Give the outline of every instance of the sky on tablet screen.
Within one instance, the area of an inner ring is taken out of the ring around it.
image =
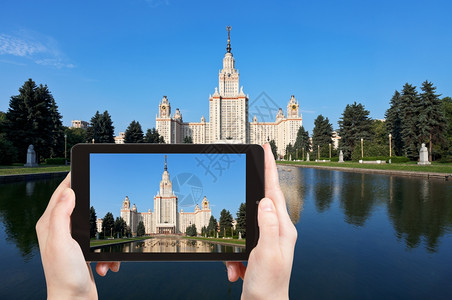
[[[240,203],[245,202],[246,178],[246,154],[195,154],[167,154],[168,170],[173,187],[178,197],[179,211],[181,207],[185,212],[193,212],[196,204],[201,205],[202,196],[206,196],[209,201],[214,216],[218,221],[222,208],[229,210],[235,219]],[[136,204],[138,212],[147,212],[150,208],[154,213],[154,197],[157,193],[164,169],[164,154],[140,154],[136,153],[132,154],[97,153],[90,155],[90,206],[94,206],[98,218],[103,218],[107,212],[112,212],[115,218],[119,216],[121,207],[125,196],[129,197],[131,205]]]

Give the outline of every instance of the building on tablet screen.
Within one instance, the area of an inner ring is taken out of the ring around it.
[[[160,184],[159,190],[154,197],[154,211],[148,210],[148,212],[139,212],[134,203],[131,209],[129,198],[126,196],[123,202],[120,214],[121,218],[125,220],[133,235],[136,235],[139,222],[143,222],[145,229],[145,234],[178,234],[185,233],[186,228],[194,224],[199,234],[201,233],[201,229],[208,226],[211,215],[211,211],[208,200],[205,195],[202,201],[201,209],[197,204],[193,212],[184,212],[182,209],[178,211],[178,198],[175,194],[172,188],[172,183],[167,165],[167,157],[165,154],[165,161],[164,170]]]
[[[230,27],[228,27],[228,36],[227,51],[223,59],[223,69],[219,71],[219,84],[213,95],[209,95],[209,122],[202,116],[200,122],[184,122],[180,111],[177,107],[175,113],[171,116],[171,105],[166,95],[159,103],[159,111],[156,117],[156,128],[159,134],[164,137],[165,143],[182,143],[187,136],[192,138],[193,143],[241,143],[261,144],[274,139],[280,155],[284,155],[286,147],[289,143],[294,144],[296,139],[298,129],[302,126],[302,118],[299,103],[292,94],[287,106],[287,117],[281,108],[277,111],[274,123],[264,119],[259,120],[255,114],[251,122],[249,118],[249,96],[243,92],[243,85],[239,90],[239,71],[235,67],[235,60],[231,51],[230,36]],[[265,106],[261,108],[276,111],[273,107]]]

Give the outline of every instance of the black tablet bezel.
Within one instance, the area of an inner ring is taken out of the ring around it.
[[[264,151],[260,145],[246,144],[77,144],[71,150],[71,186],[76,196],[76,204],[71,218],[72,226],[72,236],[78,242],[87,261],[246,261],[251,251],[257,243],[258,237],[257,214],[258,203],[265,196],[264,185]],[[90,251],[89,225],[90,197],[90,182],[89,157],[91,153],[209,153],[246,153],[246,213],[247,225],[246,229],[247,235],[245,252],[241,253],[114,253],[98,253]]]

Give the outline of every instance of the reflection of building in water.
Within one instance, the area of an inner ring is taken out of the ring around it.
[[[134,253],[238,253],[245,252],[246,249],[244,245],[225,245],[203,241],[187,239],[173,236],[167,237],[157,237],[145,240],[146,241],[139,241],[104,247],[94,249],[94,252],[111,252]]]
[[[279,172],[279,176],[280,186],[283,193],[285,197],[286,202],[291,219],[294,224],[298,223],[300,218],[301,212],[303,208],[304,196],[304,187],[302,183],[303,179],[301,172],[296,168],[289,167],[283,166],[285,167],[278,167]]]
[[[154,213],[149,208],[148,212],[138,212],[135,203],[130,209],[130,199],[126,196],[122,206],[120,214],[130,228],[133,235],[136,234],[138,225],[141,220],[144,224],[146,234],[174,234],[185,233],[187,227],[194,224],[199,234],[203,226],[207,227],[211,216],[211,212],[208,199],[204,196],[201,207],[201,209],[197,203],[194,212],[185,212],[181,209],[178,213],[178,198],[172,189],[172,184],[167,167],[166,154],[164,170],[160,184],[160,189],[154,197]]]

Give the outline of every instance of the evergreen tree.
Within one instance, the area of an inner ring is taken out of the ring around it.
[[[51,105],[49,110],[50,116],[50,128],[51,132],[50,139],[51,144],[50,145],[50,157],[64,157],[64,128],[61,121],[62,117],[58,111],[58,107],[52,95],[50,95],[51,99]]]
[[[191,136],[185,136],[183,144],[184,143],[193,143],[193,140]]]
[[[218,230],[217,221],[214,217],[214,216],[211,215],[210,220],[209,218],[209,223],[207,227],[207,231],[209,236],[211,236],[215,237]]]
[[[320,145],[321,152],[319,157],[329,157],[329,146],[332,142],[332,131],[333,133],[332,125],[327,118],[324,118],[321,114],[314,120],[314,126],[312,140],[313,148],[316,152]]]
[[[402,135],[402,139],[406,156],[413,160],[417,158],[419,154],[420,143],[419,142],[420,131],[418,127],[419,126],[420,104],[420,99],[416,91],[416,87],[406,83],[403,88],[402,93],[400,99],[400,110]]]
[[[360,143],[360,139],[362,138],[366,140],[370,140],[371,134],[372,120],[368,118],[369,111],[365,109],[363,105],[359,103],[354,102],[353,104],[347,105],[338,123],[340,127],[338,132],[341,137],[339,148],[342,149],[344,155],[344,159],[351,159],[351,155],[355,147],[355,144]]]
[[[242,233],[242,237],[246,237],[246,204],[242,202],[237,213],[237,222],[236,229],[237,231]]]
[[[220,212],[220,218],[219,222],[220,228],[220,236],[228,236],[228,234],[230,234],[232,226],[233,218],[231,214],[228,210],[224,209]]]
[[[286,147],[285,155],[285,159],[287,160],[294,159],[295,157],[295,149],[290,142]]]
[[[64,127],[64,132],[67,136],[67,156],[69,159],[71,149],[73,146],[79,143],[85,143],[87,139],[86,136],[86,130],[82,128],[76,128]],[[63,152],[63,156],[64,158],[64,154]]]
[[[102,224],[103,230],[105,230],[104,234],[106,235],[104,236],[108,236],[112,235],[114,227],[114,218],[112,213],[111,212],[107,212],[103,219],[103,223]]]
[[[203,226],[201,230],[201,235],[205,237],[207,236],[207,227],[205,226]]]
[[[134,120],[133,120],[128,127],[125,132],[124,141],[124,143],[142,143],[144,142],[144,138],[142,129],[140,123]]]
[[[396,90],[393,96],[390,101],[390,107],[385,114],[387,131],[391,134],[391,145],[394,151],[395,156],[399,156],[403,155],[403,148],[404,148],[403,144],[402,135],[401,114],[400,93]]]
[[[144,236],[145,234],[145,227],[143,221],[140,221],[137,226],[137,236]]]
[[[6,137],[6,115],[4,112],[0,111],[0,161],[0,165],[7,165],[11,164],[17,160],[17,150],[14,146]]]
[[[269,141],[269,142],[271,149],[272,152],[275,160],[277,160],[278,155],[277,154],[277,148],[276,144],[274,140],[273,140]]]
[[[6,139],[12,142],[18,153],[18,158],[21,162],[25,161],[28,145],[33,144],[39,161],[45,158],[61,153],[62,133],[61,116],[58,112],[57,106],[47,86],[40,84],[38,87],[33,80],[29,78],[19,90],[19,95],[11,97],[5,123]]]
[[[298,130],[296,140],[294,146],[297,155],[297,152],[298,154],[297,159],[299,159],[303,154],[303,150],[304,148],[304,153],[308,153],[310,147],[309,132],[305,130],[303,126],[300,126]],[[304,157],[301,159],[305,159]]]
[[[420,98],[420,111],[418,129],[419,127],[419,136],[418,143],[426,143],[428,140],[429,146],[429,160],[432,161],[433,143],[438,144],[445,144],[446,138],[447,123],[442,108],[442,104],[439,99],[439,95],[435,94],[436,86],[435,88],[431,82],[426,81],[422,83]]]
[[[127,225],[125,221],[122,217],[117,217],[114,224],[114,236],[116,237],[118,233],[120,237],[126,235]]]
[[[197,236],[197,229],[195,224],[193,224],[191,225],[186,228],[186,230],[185,234],[188,236]]]
[[[91,143],[93,138],[95,143],[114,143],[114,128],[113,123],[109,114],[107,110],[103,112],[105,113],[101,114],[97,110],[95,114],[91,119],[90,125],[87,131],[87,143]]]
[[[163,136],[160,136],[158,132],[155,128],[151,128],[153,129],[147,129],[146,136],[145,134],[144,141],[146,143],[165,143]]]
[[[443,154],[445,157],[450,156],[452,156],[452,98],[450,97],[444,97],[441,102],[442,102],[442,107],[446,122],[447,126],[446,131],[446,146],[444,147]]]
[[[90,211],[90,238],[92,238],[96,237],[97,229],[97,218],[95,210],[93,206],[91,206]]]

